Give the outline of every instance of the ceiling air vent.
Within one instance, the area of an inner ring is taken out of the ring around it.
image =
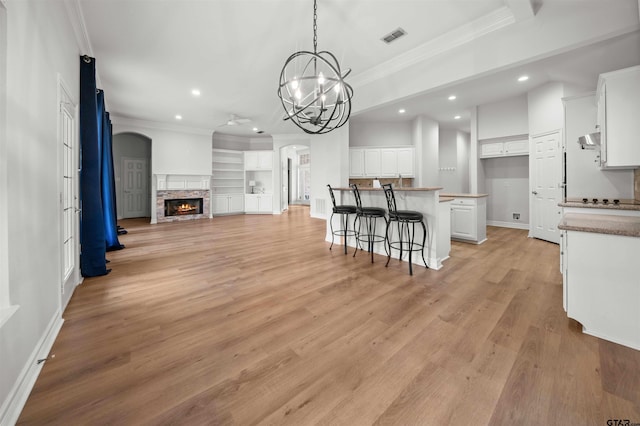
[[[399,27],[397,29],[388,34],[384,36],[381,40],[388,44],[407,34],[405,30]]]

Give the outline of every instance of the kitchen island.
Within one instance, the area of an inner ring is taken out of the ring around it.
[[[439,195],[440,187],[406,188],[394,188],[394,192],[398,210],[413,210],[422,213],[427,227],[427,238],[424,255],[428,267],[437,270],[443,267],[442,262],[449,257],[450,245],[450,206],[451,200],[446,199],[441,202]],[[373,188],[359,187],[363,207],[380,207],[387,210],[387,205],[383,188]],[[351,188],[332,188],[340,195],[336,198],[338,204],[356,205]],[[386,256],[386,252],[383,243],[377,243],[373,249],[377,253]],[[379,220],[375,234],[385,235],[384,222]],[[411,260],[414,264],[425,266],[421,256],[414,255]],[[331,236],[329,220],[327,221],[325,241],[331,241]],[[339,216],[335,215],[333,224],[336,229],[340,228]],[[347,245],[355,248],[355,240],[350,237],[347,241]],[[395,226],[391,230],[393,238],[397,238]],[[393,249],[392,257],[397,258],[399,253]],[[421,238],[420,231],[416,231],[417,239]],[[403,258],[407,257],[405,252]]]

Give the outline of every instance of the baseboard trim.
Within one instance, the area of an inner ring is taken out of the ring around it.
[[[0,425],[13,425],[16,423],[42,368],[45,362],[38,364],[37,360],[42,359],[47,357],[60,330],[64,321],[61,317],[60,312],[56,311],[45,332],[39,340],[37,344],[23,368],[14,386],[0,409]]]
[[[517,229],[529,230],[529,224],[522,223],[518,223],[499,221],[489,221],[489,219],[486,223],[490,226],[503,227]]]

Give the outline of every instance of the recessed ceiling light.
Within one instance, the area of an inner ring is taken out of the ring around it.
[[[175,119],[178,120],[182,120],[183,117],[182,116],[178,114],[178,115],[175,116]]]
[[[198,89],[193,89],[191,92],[193,96],[200,96],[201,94],[200,90]]]
[[[399,108],[398,113],[403,114],[407,111],[404,109],[400,109]]]
[[[294,149],[296,149],[296,146],[291,147]]]
[[[456,98],[456,96],[455,95],[451,95],[447,98],[450,100],[455,100]]]
[[[518,82],[523,82],[528,80],[530,78],[526,75],[524,75],[518,78]]]
[[[458,120],[462,117],[460,115],[456,115],[454,118],[456,120]]]

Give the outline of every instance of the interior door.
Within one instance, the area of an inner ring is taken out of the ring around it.
[[[531,197],[532,208],[531,223],[531,236],[559,244],[560,236],[557,226],[561,218],[561,208],[557,205],[561,200],[562,160],[559,131],[533,137],[532,141],[534,157],[531,163],[532,168]]]
[[[60,86],[61,100],[59,114],[59,134],[61,146],[62,182],[61,198],[62,244],[62,276],[61,297],[63,309],[70,298],[76,283],[76,278],[73,273],[76,266],[77,252],[78,207],[77,184],[77,157],[75,107],[72,103],[63,86]]]
[[[149,198],[148,191],[148,163],[147,159],[133,158],[125,158],[123,161],[123,175],[122,179],[123,185],[123,217],[128,218],[145,217],[149,215],[147,207]]]

